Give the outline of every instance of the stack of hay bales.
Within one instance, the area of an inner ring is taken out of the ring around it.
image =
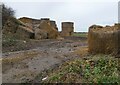
[[[88,38],[89,52],[92,53],[96,53],[94,54],[98,53],[111,54],[111,53],[118,54],[120,51],[120,24],[116,24],[113,26],[109,26],[103,27],[98,25],[94,25],[90,27],[89,26]]]
[[[62,22],[62,29],[61,36],[71,36],[74,31],[74,23],[72,22]]]
[[[37,27],[39,28],[35,30],[35,39],[41,39],[39,38],[50,39],[56,39],[60,38],[60,36],[57,30],[50,25],[50,23],[49,23],[44,20],[43,19],[40,23],[39,27]],[[44,33],[44,34],[43,35],[43,33]]]
[[[58,31],[57,29],[56,31],[57,26],[54,20],[54,24],[52,21],[52,24],[49,18],[42,18],[39,20],[30,18],[22,17],[24,18],[20,18],[19,20],[24,23],[25,23],[25,25],[32,29],[34,33],[34,38],[38,40],[43,39],[55,39],[60,38]]]
[[[58,28],[56,24],[56,22],[51,20],[50,23],[51,26],[57,30],[58,30]]]

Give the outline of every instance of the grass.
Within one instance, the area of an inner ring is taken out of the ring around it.
[[[8,52],[12,52],[17,51],[24,50],[24,49],[26,46],[29,41],[30,43],[30,40],[26,39],[22,40],[17,38],[19,37],[16,35],[6,34],[8,35],[3,34],[2,39],[2,49],[3,47],[2,52],[4,53]]]
[[[86,33],[79,32],[77,33],[78,32],[72,34],[74,35],[71,36],[83,37],[87,37],[88,34]]]
[[[105,83],[119,83],[120,79],[118,78],[119,74],[118,67],[118,59],[111,55],[89,55],[89,56],[79,59],[72,61],[67,62],[62,65],[57,69],[59,70],[55,70],[51,72],[48,74],[48,78],[45,80],[41,82],[43,83],[98,83],[96,84]]]

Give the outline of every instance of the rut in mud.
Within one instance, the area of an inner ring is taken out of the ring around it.
[[[26,50],[26,46],[23,51],[11,52],[4,53],[3,56],[4,58],[11,59],[11,62],[8,62],[8,60],[4,61],[3,62],[3,83],[10,83],[8,82],[15,83],[20,83],[33,80],[38,74],[47,69],[50,69],[60,65],[61,64],[66,61],[77,58],[79,56],[75,54],[74,55],[74,51],[78,49],[82,46],[87,46],[86,38],[78,37],[67,37],[63,40],[45,40],[39,41],[39,43],[32,45],[31,46],[32,49]]]

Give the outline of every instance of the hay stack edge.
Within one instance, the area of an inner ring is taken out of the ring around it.
[[[112,54],[120,54],[120,23],[116,24],[118,23],[114,24],[114,26],[107,26],[103,27],[98,25],[93,25],[89,27],[88,38],[88,44],[89,52],[92,53],[96,54],[97,53]]]

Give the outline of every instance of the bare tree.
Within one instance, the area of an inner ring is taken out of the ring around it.
[[[2,23],[4,27],[5,21],[6,23],[8,19],[12,17],[14,17],[15,11],[10,7],[8,7],[4,4],[2,4]]]

